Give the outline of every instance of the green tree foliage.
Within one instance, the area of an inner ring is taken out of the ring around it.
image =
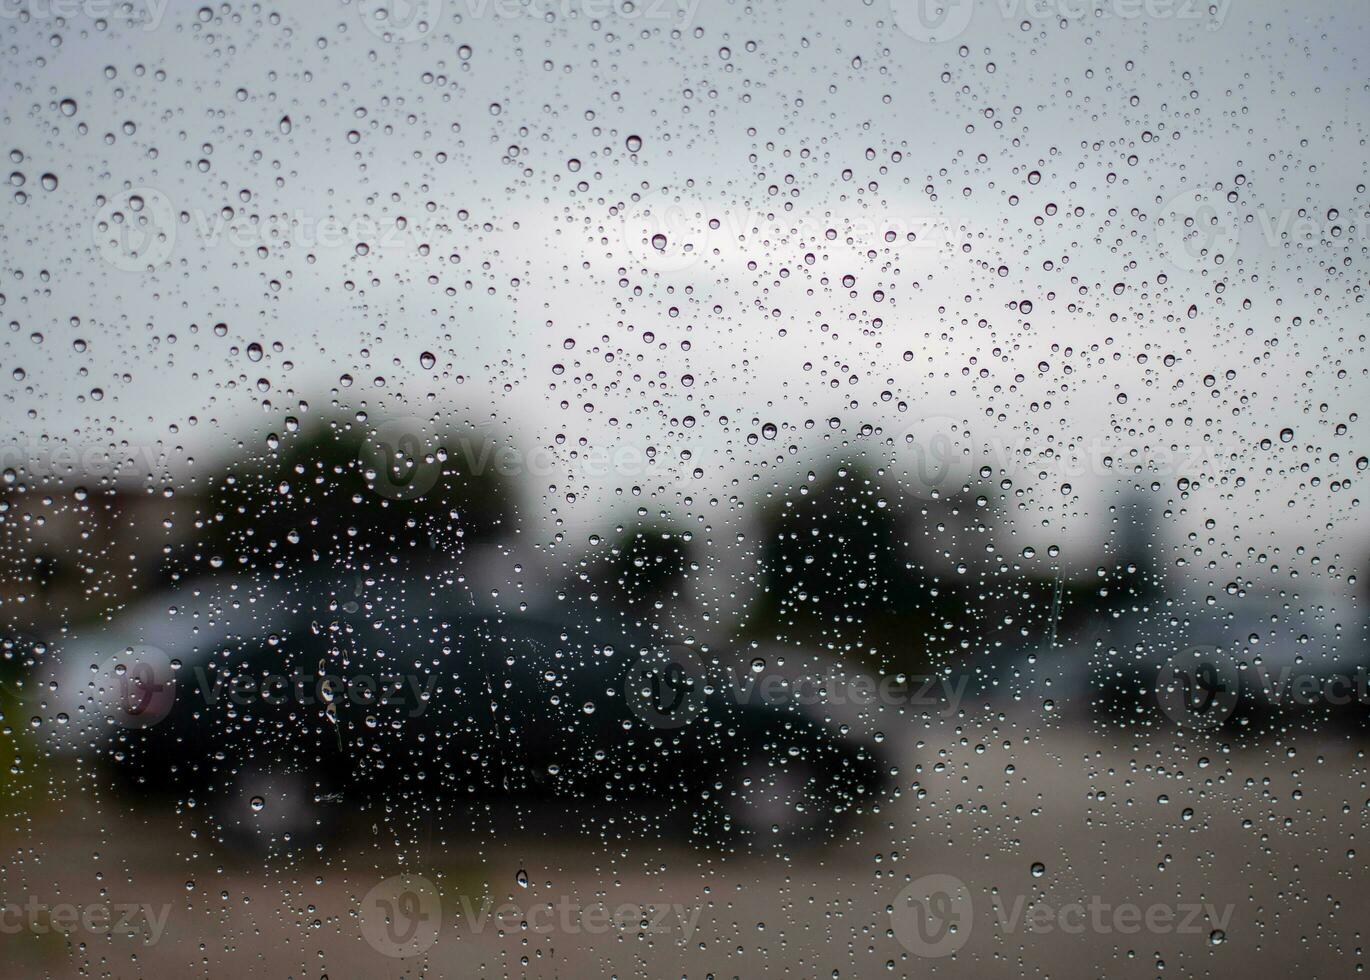
[[[766,517],[762,560],[769,602],[779,615],[829,616],[853,613],[888,613],[897,610],[908,598],[912,578],[906,566],[906,541],[898,498],[890,496],[873,475],[860,465],[841,465],[824,475],[815,477],[774,507]]]
[[[692,567],[690,544],[680,532],[657,527],[626,530],[605,559],[607,574],[603,577],[617,600],[630,604],[668,598],[682,590]]]
[[[199,559],[211,565],[244,568],[283,567],[283,562],[332,562],[430,553],[496,537],[510,527],[515,511],[512,452],[495,453],[492,442],[473,427],[401,420],[360,422],[334,419],[283,437],[270,437],[264,454],[239,460],[213,480]]]

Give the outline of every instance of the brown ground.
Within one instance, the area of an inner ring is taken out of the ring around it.
[[[0,934],[0,975],[127,977],[561,977],[1030,977],[1351,976],[1362,961],[1366,877],[1358,854],[1370,796],[1358,747],[1334,737],[1229,749],[1218,739],[1108,737],[1080,727],[1023,736],[1031,727],[1007,722],[889,733],[904,759],[901,797],[860,822],[849,840],[785,860],[701,853],[631,832],[610,847],[600,834],[556,833],[562,814],[511,809],[472,828],[427,826],[418,835],[365,825],[319,860],[262,862],[237,859],[194,837],[194,816],[137,810],[85,787],[26,813],[0,839],[0,885],[7,903],[170,903],[161,941],[81,932]],[[1212,944],[1206,919],[1183,934],[1005,930],[991,908],[995,888],[1004,907],[1022,896],[1056,907],[1095,896],[1111,905],[1233,904],[1224,942]],[[424,955],[403,961],[382,956],[364,940],[356,909],[376,882],[406,868],[435,881],[444,898],[438,942]],[[976,907],[969,939],[954,957],[926,959],[906,951],[892,935],[887,907],[906,881],[931,873],[953,873],[968,885]],[[487,882],[496,904],[678,905],[698,922],[688,939],[672,914],[659,930],[568,931],[552,918],[548,932],[521,928],[519,915],[474,926],[461,898],[478,907]],[[625,818],[603,813],[565,817],[568,822]]]

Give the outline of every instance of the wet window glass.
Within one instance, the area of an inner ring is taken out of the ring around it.
[[[1344,976],[1362,972],[1370,694],[1366,524],[1369,10],[1357,4],[1214,0],[794,0],[326,0],[184,4],[163,0],[0,0],[0,421],[0,977],[1099,977]]]

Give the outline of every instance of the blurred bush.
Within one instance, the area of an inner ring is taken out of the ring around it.
[[[332,419],[284,436],[269,435],[265,452],[239,460],[212,480],[200,539],[188,568],[283,568],[289,563],[333,563],[388,556],[423,558],[472,542],[488,541],[508,531],[517,509],[512,467],[500,468],[491,439],[472,426],[406,419],[356,421]]]

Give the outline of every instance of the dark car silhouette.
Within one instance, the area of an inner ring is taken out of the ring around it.
[[[1335,720],[1359,728],[1368,714],[1365,620],[1321,605],[1307,608],[1255,601],[1190,609],[1176,603],[1114,621],[1092,623],[1069,649],[1056,658],[1073,660],[1074,667],[1058,671],[1062,687],[1083,704],[1088,702],[1097,720],[1135,725],[1175,725],[1194,730],[1244,730],[1262,732],[1292,725]]]
[[[874,803],[887,778],[874,744],[843,735],[805,706],[737,695],[721,657],[705,648],[661,641],[648,630],[621,623],[613,612],[582,606],[499,613],[442,584],[405,585],[317,580],[294,585],[224,578],[155,599],[78,638],[54,644],[41,712],[53,751],[96,752],[139,794],[173,796],[209,813],[216,833],[241,845],[302,844],[327,837],[339,815],[358,809],[404,810],[504,797],[541,796],[613,808],[635,797],[664,802],[699,844],[728,846],[822,839],[852,810]]]

